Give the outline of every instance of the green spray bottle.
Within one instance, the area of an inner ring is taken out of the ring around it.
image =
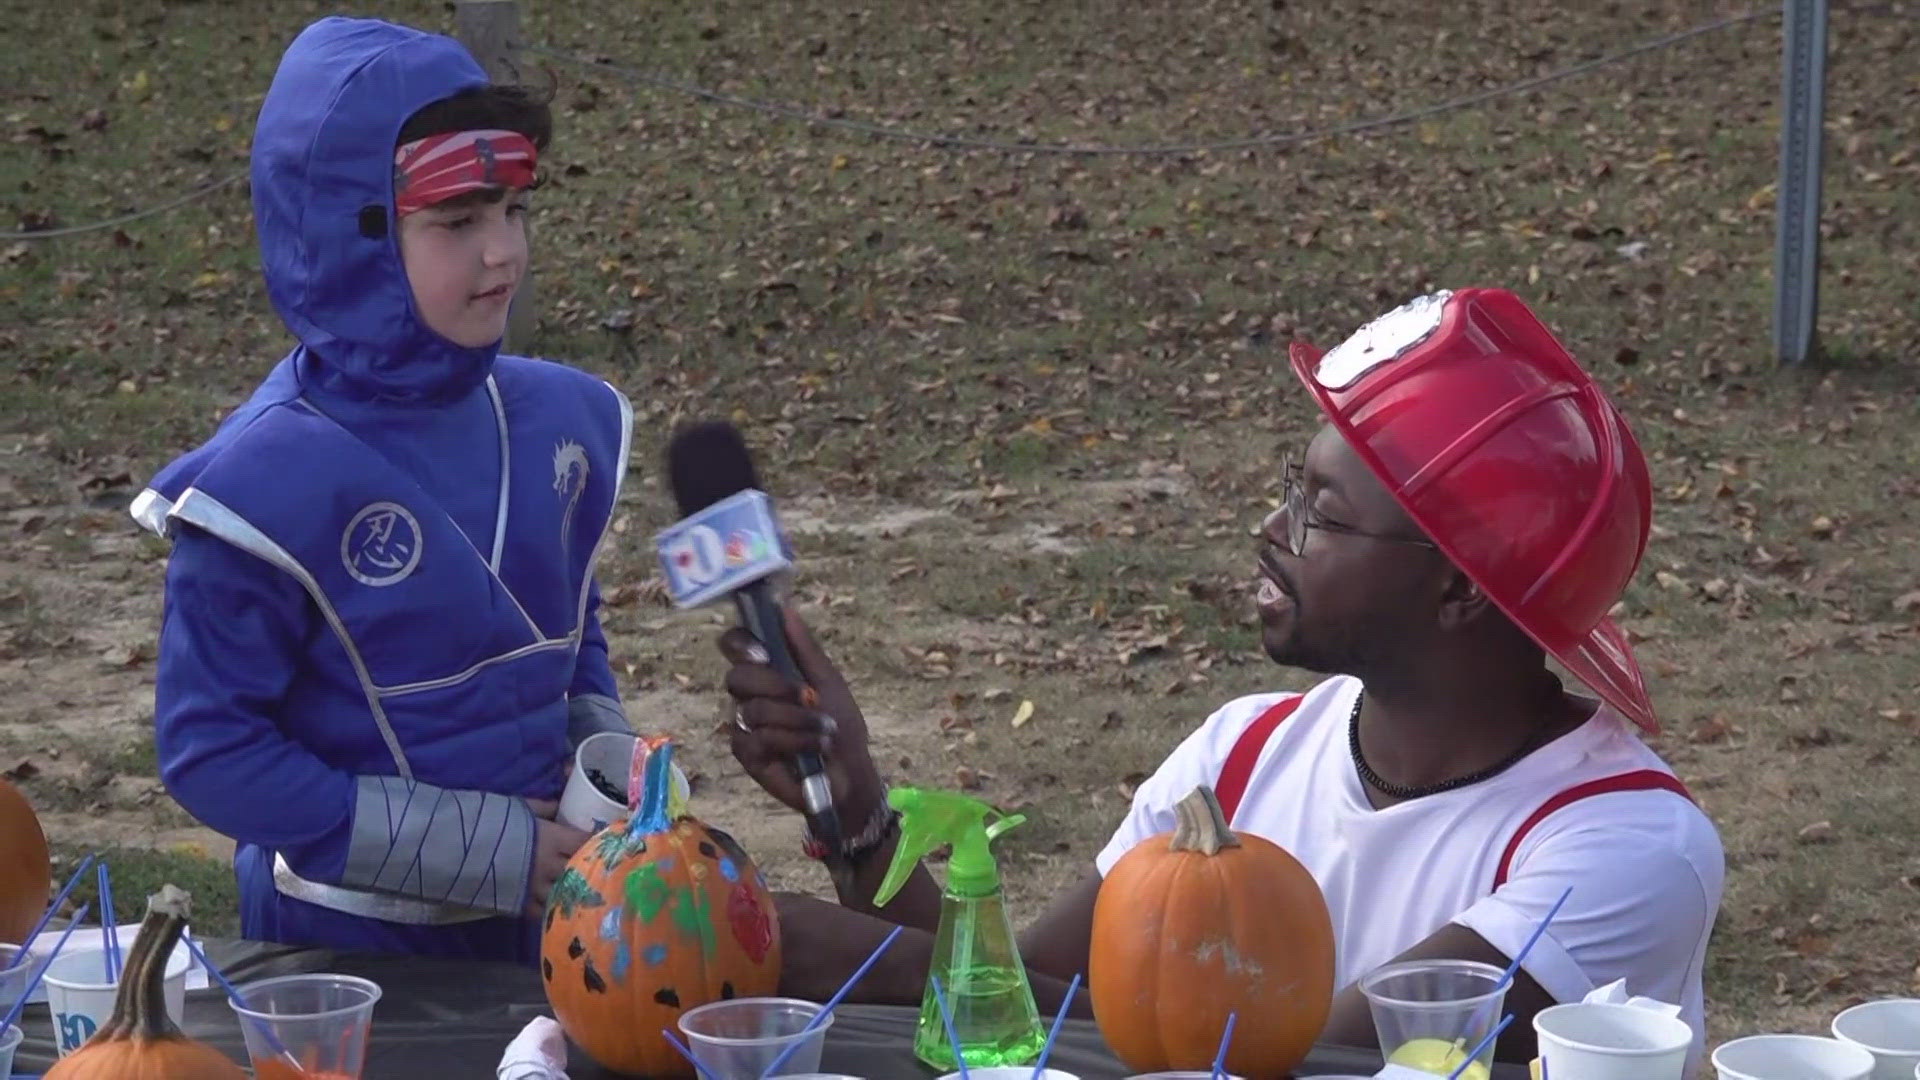
[[[1034,1062],[1047,1040],[1006,908],[990,841],[1024,821],[1023,815],[1006,816],[985,802],[953,792],[897,787],[889,790],[888,803],[901,814],[901,834],[889,869],[874,897],[875,906],[884,906],[899,891],[920,859],[943,842],[953,845],[930,969],[914,1040],[915,1057],[936,1069],[951,1070],[958,1066],[931,982],[939,977],[967,1067],[1016,1066]]]

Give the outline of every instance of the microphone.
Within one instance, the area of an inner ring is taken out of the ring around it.
[[[810,696],[811,692],[788,647],[772,588],[772,576],[792,566],[792,553],[775,520],[770,499],[761,491],[752,458],[739,431],[731,423],[711,421],[687,425],[672,437],[667,452],[669,479],[682,519],[656,535],[656,550],[671,599],[680,608],[698,607],[731,595],[743,626],[767,651],[771,665]],[[824,765],[817,752],[799,754],[793,768],[803,788],[809,826],[815,839],[832,845],[840,839],[840,827]]]

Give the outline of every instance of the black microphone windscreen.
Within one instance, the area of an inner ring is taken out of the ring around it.
[[[730,423],[723,421],[704,421],[685,426],[671,438],[667,452],[669,479],[682,517],[690,516],[723,499],[749,488],[759,489],[759,482],[751,456],[740,432]]]

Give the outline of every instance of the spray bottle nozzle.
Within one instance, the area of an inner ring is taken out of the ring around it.
[[[915,864],[938,845],[952,844],[947,891],[962,895],[984,895],[999,888],[999,875],[989,847],[990,841],[1024,821],[1023,815],[1004,815],[989,803],[953,792],[897,787],[888,791],[888,803],[901,814],[900,836],[889,869],[874,896],[875,906],[884,906],[901,889]]]

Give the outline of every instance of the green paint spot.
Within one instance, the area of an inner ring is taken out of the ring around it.
[[[655,865],[649,864],[635,868],[625,879],[626,902],[643,923],[651,922],[666,904],[672,891],[670,886],[664,881]]]
[[[704,892],[688,888],[675,891],[674,922],[677,929],[685,936],[699,940],[704,956],[711,957],[716,951],[717,943],[710,905]]]
[[[578,871],[570,867],[561,874],[550,891],[549,902],[550,907],[557,907],[563,917],[571,917],[577,907],[593,908],[603,906],[606,902],[603,896],[593,889]]]

